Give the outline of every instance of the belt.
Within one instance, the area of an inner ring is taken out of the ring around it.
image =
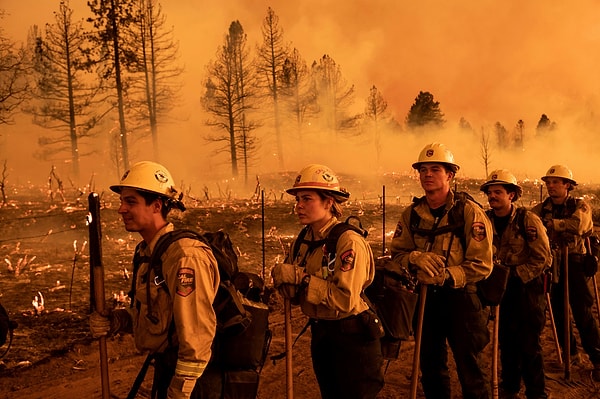
[[[333,320],[319,319],[310,318],[310,323],[313,328],[321,328],[330,332],[336,332],[348,334],[364,333],[365,329],[364,325],[361,319],[360,315],[354,315],[346,318]]]
[[[579,263],[583,263],[584,259],[584,255],[575,253],[569,253],[568,258],[569,258],[569,262]]]

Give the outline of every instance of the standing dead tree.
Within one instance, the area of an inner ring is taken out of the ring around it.
[[[5,191],[6,184],[6,180],[8,176],[7,171],[7,162],[8,161],[4,160],[2,175],[2,179],[0,181],[0,190],[2,197],[2,206],[6,206],[7,204],[7,197]]]
[[[53,165],[49,174],[48,179],[48,195],[52,204],[54,201],[55,195],[55,191],[60,197],[63,203],[65,202],[63,181],[60,178],[56,172],[55,166]],[[56,181],[56,190],[52,187],[54,186],[53,182]]]

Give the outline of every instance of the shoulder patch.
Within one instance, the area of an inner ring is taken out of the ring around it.
[[[475,222],[472,224],[471,233],[472,237],[475,241],[479,242],[483,241],[486,237],[486,232],[484,223],[480,222]]]
[[[393,237],[394,238],[401,236],[403,229],[402,223],[399,221],[397,224]]]
[[[526,228],[526,238],[528,242],[533,242],[537,240],[538,236],[538,232],[536,227],[534,226],[530,226]]]
[[[353,269],[354,268],[355,254],[354,250],[352,249],[346,251],[342,254],[340,258],[342,263],[339,269],[343,272],[349,271]]]
[[[195,289],[195,273],[193,269],[183,267],[178,270],[177,275],[177,282],[176,293],[181,296],[185,297],[191,294]]]

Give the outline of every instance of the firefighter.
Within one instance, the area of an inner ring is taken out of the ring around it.
[[[490,275],[492,268],[492,231],[490,222],[482,208],[466,195],[452,191],[450,185],[459,168],[452,153],[442,143],[433,143],[425,146],[412,166],[418,171],[420,182],[425,194],[404,210],[397,225],[391,245],[392,262],[415,273],[420,283],[428,286],[424,310],[420,353],[421,383],[427,399],[448,399],[452,398],[448,360],[448,344],[452,351],[462,389],[462,397],[470,399],[488,399],[489,387],[482,365],[482,351],[490,340],[487,324],[487,312],[477,293],[476,283]]]
[[[504,168],[492,172],[480,189],[487,195],[490,208],[486,213],[490,219],[493,227],[494,261],[509,268],[510,272],[508,282],[499,308],[499,343],[501,354],[501,397],[508,399],[518,398],[522,379],[525,386],[525,394],[528,399],[540,399],[549,397],[546,392],[541,341],[541,335],[545,321],[545,311],[544,272],[551,264],[552,258],[547,234],[540,218],[525,208],[518,208],[513,204],[522,194],[522,190],[513,174]]]
[[[297,237],[293,247],[299,247],[297,252],[292,250],[283,263],[275,265],[272,271],[274,285],[285,296],[294,297],[294,302],[298,302],[304,314],[309,317],[312,335],[311,352],[314,371],[318,382],[322,398],[327,399],[347,398],[364,399],[374,399],[383,386],[382,357],[379,338],[382,332],[374,315],[361,295],[362,291],[373,281],[375,270],[373,254],[369,245],[361,235],[351,230],[344,231],[337,241],[335,259],[330,259],[324,245],[326,239],[342,215],[342,204],[348,200],[350,194],[341,187],[337,177],[331,169],[323,165],[311,164],[301,170],[292,187],[286,192],[296,197],[295,211],[301,224],[307,226],[301,233],[303,237]]]
[[[162,255],[162,272],[168,291],[156,280],[154,271],[149,269],[148,261],[154,247],[161,236],[175,229],[173,224],[167,221],[168,212],[174,208],[185,210],[171,175],[164,166],[153,162],[143,161],[133,165],[124,175],[119,183],[109,188],[120,196],[119,211],[126,231],[139,233],[143,241],[138,246],[134,259],[141,259],[133,284],[134,292],[131,308],[114,310],[108,315],[101,315],[96,312],[90,316],[90,329],[94,337],[110,335],[120,332],[133,332],[137,349],[153,354],[155,370],[152,390],[154,398],[165,399],[200,398],[199,388],[194,389],[196,382],[203,374],[211,356],[211,346],[216,330],[216,317],[212,304],[220,282],[217,263],[208,245],[189,238],[183,238],[172,243]]]
[[[600,382],[600,336],[597,322],[593,316],[592,309],[594,302],[594,295],[590,286],[591,276],[586,275],[584,268],[583,257],[586,252],[585,245],[585,236],[593,231],[592,211],[590,205],[584,200],[573,196],[571,192],[577,185],[571,170],[566,165],[554,165],[549,168],[546,174],[542,178],[547,188],[548,196],[542,203],[538,204],[532,209],[542,220],[547,230],[554,256],[556,265],[565,265],[562,256],[562,250],[567,246],[568,254],[568,280],[569,302],[573,318],[577,327],[583,348],[588,355],[593,365],[592,376],[594,380]],[[564,310],[564,272],[557,267],[555,274],[558,279],[551,289],[551,302],[553,307],[560,344],[564,352],[564,333],[565,329]],[[571,326],[569,330],[570,342],[570,358],[575,363],[579,363],[580,357]]]

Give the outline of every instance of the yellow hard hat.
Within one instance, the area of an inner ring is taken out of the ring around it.
[[[176,199],[178,192],[174,186],[174,182],[172,177],[168,170],[160,164],[149,161],[142,161],[134,164],[126,171],[121,179],[119,184],[110,186],[111,190],[119,194],[123,188],[131,188],[161,195],[171,199]]]
[[[481,185],[480,190],[486,192],[488,186],[499,184],[502,185],[512,185],[515,189],[515,195],[512,200],[514,202],[521,196],[523,191],[521,186],[518,185],[516,177],[512,173],[506,169],[499,169],[491,172],[488,179],[485,183]]]
[[[322,190],[330,193],[341,202],[346,201],[351,194],[343,188],[340,187],[339,181],[335,173],[328,166],[317,164],[310,164],[302,169],[296,178],[292,188],[286,190],[287,194],[296,195],[297,191],[306,190]]]
[[[558,178],[562,178],[568,180],[573,186],[577,186],[577,182],[573,179],[573,175],[571,170],[565,165],[554,165],[550,167],[546,173],[546,175],[541,178],[545,183],[547,179],[553,177]]]
[[[452,171],[456,173],[461,167],[454,162],[454,157],[451,151],[448,150],[445,145],[440,143],[435,142],[425,146],[419,154],[418,161],[412,164],[413,168],[419,170],[421,163],[440,163],[446,165],[450,167]]]

